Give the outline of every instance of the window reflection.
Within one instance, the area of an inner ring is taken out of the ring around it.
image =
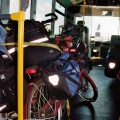
[[[64,16],[56,12],[55,14],[58,16],[58,19],[55,23],[55,29],[54,33],[56,34],[60,34],[60,28],[59,30],[60,26],[64,25]],[[65,12],[65,8],[60,5],[60,4],[56,2],[56,9],[60,11],[60,12],[64,14]]]

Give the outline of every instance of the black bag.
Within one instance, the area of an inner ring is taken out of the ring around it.
[[[58,99],[62,100],[69,99],[75,96],[78,92],[80,84],[79,76],[80,72],[79,66],[77,62],[73,60],[64,61],[66,60],[62,59],[62,61],[60,56],[60,59],[59,59],[56,61],[50,64],[49,66],[45,67],[42,65],[43,79],[48,88],[48,89],[50,93],[54,99]],[[63,58],[67,58],[65,57],[67,53],[63,53],[65,54],[62,54]],[[56,79],[53,78],[56,77]]]
[[[120,44],[114,44],[110,50],[109,54],[109,58],[116,58],[120,60]]]
[[[12,62],[14,61],[10,61],[12,60],[7,58],[6,59],[2,57],[4,56],[1,56],[5,54],[4,53],[0,51],[0,104],[5,104],[7,105],[5,109],[4,108],[2,112],[8,112],[12,111],[17,110],[17,66]],[[24,79],[24,99],[25,101],[27,90],[27,83]]]
[[[13,65],[11,60],[9,59],[5,59],[1,56],[4,55],[0,50],[0,99],[1,97],[0,102],[0,104],[5,103],[7,103],[7,108],[9,104],[9,108],[11,106],[10,110],[11,109],[12,110],[14,109],[15,111],[16,107],[16,100],[17,102],[16,93],[16,85],[17,79],[16,75],[17,75],[16,73],[15,66]]]
[[[56,58],[61,54],[61,50],[59,48],[56,44],[51,44],[47,35],[46,36],[46,32],[44,26],[39,22],[32,20],[27,20],[25,21],[24,34],[24,42],[32,42],[33,44],[33,41],[35,45],[29,46],[28,45],[24,46],[24,67],[28,67],[33,65],[38,64],[42,62],[42,63],[48,61],[50,61]],[[5,38],[5,43],[10,43],[17,42],[17,37],[18,31],[16,30],[17,28],[16,26],[14,29],[8,34],[6,40]],[[10,54],[15,62],[16,60],[17,62],[17,46],[15,45],[13,46],[6,46],[7,49]],[[10,53],[9,51],[11,50],[12,51],[14,47],[15,51],[14,51]]]

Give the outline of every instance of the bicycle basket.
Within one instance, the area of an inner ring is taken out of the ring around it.
[[[58,99],[62,100],[69,99],[73,97],[78,93],[80,82],[79,77],[80,71],[79,66],[76,61],[72,60],[68,61],[62,65],[61,64],[61,63],[57,61],[53,63],[52,63],[48,66],[46,67],[48,68],[42,67],[43,69],[42,68],[43,75],[43,79],[48,88],[51,95],[54,99]]]

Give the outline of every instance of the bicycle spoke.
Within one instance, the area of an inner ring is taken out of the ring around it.
[[[35,120],[33,119],[46,120],[61,120],[61,117],[59,116],[62,116],[61,112],[57,112],[62,110],[59,110],[62,108],[58,106],[58,109],[57,107],[58,101],[54,100],[51,99],[50,95],[49,95],[46,87],[45,84],[38,84],[39,85],[35,84],[35,85],[32,83],[33,86],[31,86],[35,89],[31,89],[32,91],[31,97],[29,101],[29,112],[28,110],[29,115],[29,119]],[[37,82],[39,83],[39,81]]]

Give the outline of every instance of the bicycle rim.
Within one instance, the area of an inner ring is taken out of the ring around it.
[[[82,72],[81,75],[81,86],[78,93],[80,97],[81,96],[84,100],[91,102],[97,101],[96,100],[98,96],[98,90],[95,84],[91,78],[84,72]]]
[[[53,114],[56,109],[56,105],[58,101],[56,100],[53,101],[50,96],[48,93],[48,91],[43,81],[41,80],[43,79],[39,79],[38,81],[33,84],[32,82],[32,86],[29,91],[26,102],[24,112],[24,117],[26,120],[30,119],[28,120],[33,120],[37,119],[42,120],[61,120],[62,112],[62,110],[61,105],[59,108],[57,112],[57,114]],[[52,100],[52,104],[50,101]]]

